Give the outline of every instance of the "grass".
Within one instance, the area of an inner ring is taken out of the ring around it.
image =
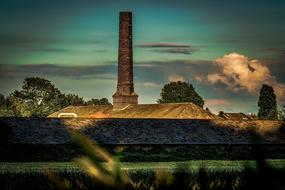
[[[285,159],[264,160],[262,152],[257,148],[254,153],[255,153],[257,160],[228,161],[222,160],[196,160],[176,162],[119,162],[119,157],[114,156],[89,139],[82,135],[74,133],[73,138],[86,152],[86,156],[75,159],[76,162],[26,162],[22,163],[10,162],[0,162],[0,185],[4,185],[1,189],[21,189],[24,187],[29,187],[29,189],[52,189],[56,188],[61,189],[117,189],[115,190],[130,189],[134,190],[149,189],[155,190],[164,189],[236,189],[285,189],[284,177],[285,175]],[[120,155],[120,148],[116,155]]]
[[[253,151],[256,149],[256,145],[233,145],[220,144],[218,145],[138,145],[111,146],[106,145],[102,146],[112,154],[116,154],[117,149],[121,148],[120,159],[123,162],[162,162],[197,160],[251,160],[256,159]],[[11,144],[0,147],[0,162],[70,162],[74,160],[74,158],[79,157],[86,153],[74,143],[69,143],[67,144],[51,144],[47,145],[41,144]],[[261,147],[264,154],[264,159],[285,159],[285,144],[263,144]]]
[[[162,189],[169,179],[169,186],[174,188],[167,189],[176,189],[178,184],[182,187],[177,189],[255,189],[281,189],[285,187],[284,180],[285,159],[277,160],[266,160],[267,165],[274,170],[268,169],[264,170],[258,166],[255,161],[251,160],[243,161],[202,160],[175,162],[138,162],[134,163],[126,162],[121,163],[122,173],[126,172],[129,179],[133,182],[135,189]],[[11,162],[0,162],[0,189],[21,189],[28,186],[30,190],[49,189],[53,189],[64,186],[58,189],[98,189],[99,182],[93,178],[76,162],[25,162],[21,163]],[[46,166],[53,174],[54,181],[59,182],[59,179],[67,179],[69,183],[64,183],[60,182],[57,186],[47,176],[45,172]],[[276,183],[275,188],[270,186]],[[246,169],[252,168],[246,172]],[[104,185],[100,189],[104,189]],[[103,165],[107,166],[105,162]]]
[[[153,170],[161,168],[167,169],[171,171],[179,167],[189,168],[191,170],[197,170],[202,167],[208,170],[217,171],[221,171],[225,170],[227,171],[231,170],[238,171],[242,171],[245,166],[250,166],[254,168],[256,167],[256,161],[250,160],[235,161],[213,160],[196,160],[192,161],[170,162],[121,162],[122,170]],[[43,172],[45,167],[47,167],[54,171],[63,172],[78,172],[83,171],[81,167],[75,162],[23,162],[19,163],[15,162],[0,162],[0,173],[4,173],[8,172],[12,173],[33,172]],[[272,160],[266,160],[267,164],[274,168],[285,168],[285,159],[276,159]]]

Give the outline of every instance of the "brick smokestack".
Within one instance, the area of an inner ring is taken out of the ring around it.
[[[134,92],[133,75],[133,64],[132,41],[132,12],[120,12],[119,25],[119,40],[118,71],[117,86],[117,90],[113,97],[113,105],[114,109],[121,109],[131,104],[138,104],[138,95]]]

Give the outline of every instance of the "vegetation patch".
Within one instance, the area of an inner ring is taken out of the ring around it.
[[[117,155],[121,161],[130,162],[149,162],[172,161],[204,160],[251,160],[257,158],[256,150],[261,149],[265,159],[285,159],[285,145],[281,144],[277,145],[267,144],[269,145],[220,145],[104,145],[105,148],[114,155]],[[83,150],[77,145],[73,143],[68,143],[66,144],[8,144],[0,147],[0,161],[3,162],[70,162],[75,158],[84,154]]]
[[[206,161],[196,160],[198,161],[174,162],[159,162],[121,163],[122,171],[126,173],[129,178],[136,184],[136,189],[148,189],[155,186],[161,180],[164,172],[173,177],[171,183],[173,187],[188,189],[204,186],[204,189],[240,189],[256,187],[263,185],[273,185],[272,188],[277,186],[271,182],[280,182],[277,189],[284,187],[284,182],[281,181],[285,171],[285,160],[266,160],[267,165],[270,169],[261,167],[256,161],[227,161],[211,160]],[[29,163],[0,163],[0,179],[1,189],[21,189],[24,187],[29,187],[29,189],[55,189],[54,185],[48,178],[44,171],[47,167],[52,171],[62,178],[69,180],[74,189],[90,189],[98,187],[95,180],[91,177],[77,164],[73,162],[31,162]],[[263,177],[267,177],[266,181],[258,181]],[[263,172],[269,172],[267,174]],[[250,178],[247,178],[249,174]]]

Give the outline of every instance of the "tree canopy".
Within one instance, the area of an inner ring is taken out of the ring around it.
[[[108,100],[107,98],[103,98],[99,99],[92,99],[86,102],[86,105],[111,105],[111,104]]]
[[[0,117],[7,117],[14,116],[14,112],[8,108],[8,102],[4,95],[2,94],[0,94]]]
[[[97,99],[93,99],[89,101],[85,102],[82,97],[75,94],[65,94],[61,93],[59,89],[54,86],[50,81],[43,78],[35,77],[29,77],[24,80],[21,90],[16,90],[10,94],[7,98],[0,93],[0,117],[16,116],[17,117],[45,117],[65,107],[69,106],[96,105],[105,105],[110,104],[107,98]]]
[[[202,97],[197,93],[192,85],[192,84],[180,81],[176,82],[171,82],[167,84],[165,84],[161,91],[160,96],[162,97],[156,102],[161,103],[172,103],[187,102],[191,102],[201,107],[205,106],[204,105],[204,101]]]
[[[5,107],[6,105],[6,99],[4,95],[0,93],[0,107]]]
[[[81,106],[85,105],[85,103],[82,97],[77,96],[79,95],[73,94],[66,94],[68,95],[64,95],[64,104],[63,102],[64,107],[71,106]]]
[[[36,77],[32,77],[24,79],[22,89],[19,91],[15,91],[10,95],[9,100],[17,115],[29,117],[44,117],[62,108],[64,97],[58,89],[48,80],[42,78]]]
[[[263,84],[261,89],[260,92],[258,103],[259,110],[258,113],[258,118],[261,119],[277,119],[278,117],[277,105],[276,96],[272,87],[268,85],[264,84]]]

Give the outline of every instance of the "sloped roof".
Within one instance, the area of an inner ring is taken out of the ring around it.
[[[56,117],[67,115],[72,117],[71,113],[76,114],[77,117],[82,118],[158,118],[181,119],[214,119],[219,117],[215,115],[206,111],[202,108],[192,103],[167,103],[165,104],[146,104],[130,105],[123,109],[118,110],[114,109],[112,105],[80,106],[70,106],[63,109],[48,116],[49,117],[58,118]]]
[[[225,119],[234,120],[253,120],[253,117],[251,117],[243,113],[229,113],[221,112],[220,111],[219,116]]]

